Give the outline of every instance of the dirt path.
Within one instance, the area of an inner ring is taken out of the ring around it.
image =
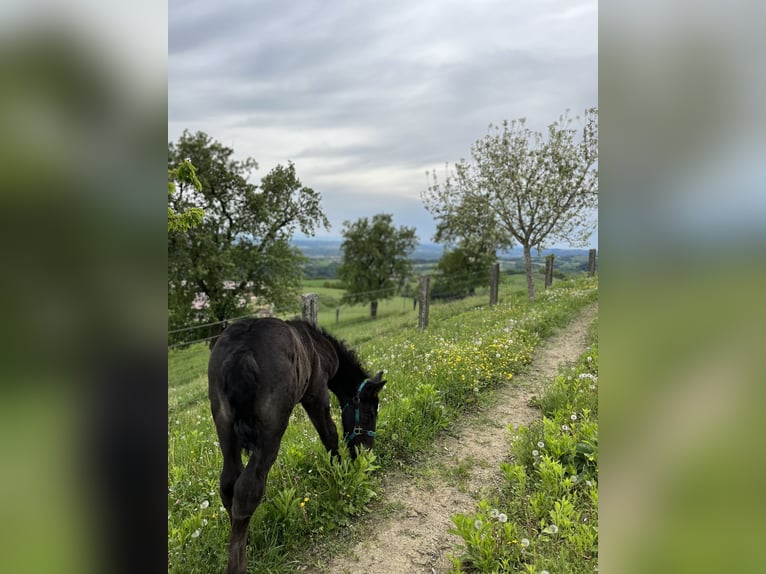
[[[449,566],[447,555],[458,537],[448,534],[453,514],[472,512],[484,491],[491,491],[500,481],[499,466],[508,454],[507,426],[528,425],[540,416],[540,411],[527,405],[531,397],[540,394],[541,388],[557,374],[559,367],[577,359],[587,346],[587,330],[597,313],[597,302],[585,308],[574,321],[541,344],[536,351],[528,372],[514,378],[514,384],[496,390],[497,401],[477,414],[467,418],[449,436],[438,439],[431,454],[406,474],[402,472],[390,472],[384,480],[382,492],[383,503],[396,510],[384,519],[369,522],[370,533],[347,554],[338,557],[315,572],[325,574],[432,574],[445,572]]]

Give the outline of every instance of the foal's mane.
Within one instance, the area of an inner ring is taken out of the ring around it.
[[[356,351],[353,349],[348,347],[346,343],[338,339],[329,333],[323,328],[311,326],[319,334],[329,340],[335,349],[338,356],[341,368],[351,365],[355,366],[364,371],[364,366]]]

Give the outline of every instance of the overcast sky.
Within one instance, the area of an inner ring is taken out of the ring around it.
[[[430,241],[436,224],[423,206],[420,193],[427,187],[426,170],[444,171],[444,165],[470,156],[470,145],[487,133],[488,124],[524,117],[529,127],[541,131],[568,108],[575,115],[597,105],[597,2],[593,0],[392,0],[372,2],[365,0],[238,1],[234,0],[169,0],[168,127],[170,141],[176,141],[184,129],[203,132],[232,148],[238,158],[254,157],[260,165],[253,184],[276,165],[292,159],[302,183],[318,191],[333,229],[318,236],[340,236],[343,222],[383,212],[392,213],[395,225],[415,226],[421,241]]]

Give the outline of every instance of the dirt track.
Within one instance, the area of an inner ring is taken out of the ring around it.
[[[347,553],[336,558],[321,568],[310,570],[316,574],[342,574],[351,573],[374,574],[432,574],[444,572],[449,568],[448,554],[457,537],[448,533],[453,514],[473,512],[483,491],[490,490],[500,481],[499,465],[508,455],[507,428],[527,425],[540,416],[540,412],[528,405],[531,396],[540,394],[542,387],[556,375],[560,367],[574,361],[587,347],[587,330],[597,313],[597,302],[586,307],[574,321],[541,344],[535,353],[529,371],[514,378],[512,383],[496,391],[497,400],[492,406],[464,419],[451,436],[438,439],[431,454],[424,458],[413,473],[392,472],[386,476],[381,494],[383,503],[397,509],[383,520],[369,521],[369,533]]]

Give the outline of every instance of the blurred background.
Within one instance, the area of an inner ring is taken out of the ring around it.
[[[84,2],[3,2],[0,41],[0,214],[3,320],[0,329],[0,572],[145,572],[166,570],[166,227],[162,204],[165,199],[167,5],[145,1],[123,4]],[[764,334],[766,305],[764,157],[765,46],[759,28],[765,20],[763,2],[617,2],[600,2],[601,191],[600,222],[602,433],[600,572],[765,572],[761,485],[764,474]]]
[[[165,198],[167,5],[141,0],[133,3],[9,1],[0,6],[0,236],[2,322],[0,332],[0,572],[148,572],[166,569],[166,340],[166,230],[163,209]]]
[[[766,269],[764,265],[766,199],[764,173],[766,146],[763,106],[766,77],[764,37],[759,30],[764,19],[763,2],[609,2],[599,5],[600,177],[600,312],[601,378],[608,382],[601,388],[600,572],[758,572],[766,570],[761,484],[766,464],[763,457],[765,384]]]

